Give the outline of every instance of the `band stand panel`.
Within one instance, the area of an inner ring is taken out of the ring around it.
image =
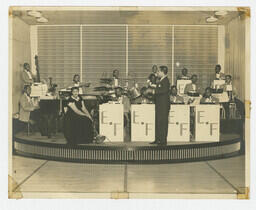
[[[142,104],[138,105],[132,105],[131,108],[131,141],[154,141],[155,139],[155,105],[153,104]]]
[[[100,130],[100,134],[106,136],[110,141],[117,142],[123,142],[124,138],[124,123],[123,108],[123,104],[110,104],[106,103],[99,106],[99,119],[100,123],[99,124]]]
[[[199,142],[203,141],[214,142],[218,142],[220,139],[220,134],[219,136],[220,128],[220,105],[196,105],[195,108],[195,141],[199,141]]]
[[[188,105],[171,105],[169,115],[168,134],[167,139],[168,142],[174,141],[172,142],[189,142],[190,140],[190,106]]]

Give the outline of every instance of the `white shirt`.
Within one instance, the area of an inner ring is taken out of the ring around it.
[[[32,76],[30,72],[26,70],[25,71],[28,75],[29,79],[32,79]]]
[[[196,91],[196,84],[192,84],[192,87],[193,91]]]
[[[114,87],[117,87],[118,85],[118,79],[116,78],[114,78]]]

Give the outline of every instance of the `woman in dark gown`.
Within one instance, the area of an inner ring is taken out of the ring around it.
[[[82,99],[78,94],[79,90],[78,87],[73,87],[71,90],[71,95],[67,103],[67,112],[65,113],[64,124],[64,135],[69,145],[85,144],[92,143],[93,141],[93,130],[92,119],[89,113],[86,108]]]

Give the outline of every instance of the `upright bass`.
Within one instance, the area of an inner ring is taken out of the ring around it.
[[[35,55],[35,59],[36,71],[36,82],[40,82],[40,78],[39,65],[38,57],[39,56]]]

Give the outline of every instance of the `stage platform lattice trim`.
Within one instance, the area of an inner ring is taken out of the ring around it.
[[[165,146],[152,145],[147,142],[133,142],[121,143],[105,142],[101,144],[95,144],[77,145],[71,147],[65,144],[65,140],[58,138],[54,139],[40,138],[36,135],[32,136],[26,136],[26,134],[17,134],[14,138],[14,144],[13,146],[14,154],[29,157],[49,160],[85,163],[137,163],[150,164],[187,162],[211,160],[231,157],[240,155],[242,139],[237,135],[232,135],[228,134],[223,136],[222,137],[220,142],[194,142],[184,143],[172,142]]]

